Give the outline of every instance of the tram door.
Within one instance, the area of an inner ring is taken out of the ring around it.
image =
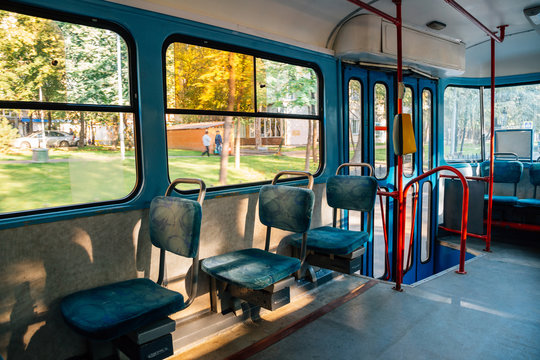
[[[410,284],[423,279],[433,274],[434,270],[434,263],[432,253],[434,238],[436,217],[431,213],[434,208],[434,191],[435,177],[432,176],[422,180],[407,192],[406,204],[405,244],[403,260],[404,278],[402,282]],[[403,102],[403,112],[411,114],[415,134],[417,149],[417,153],[404,155],[403,183],[406,184],[414,178],[432,169],[434,165],[434,137],[433,122],[435,110],[436,81],[422,78],[404,77],[405,91]],[[415,220],[414,231],[411,237],[413,214]]]
[[[391,143],[393,120],[397,104],[395,96],[395,73],[368,70],[352,65],[345,65],[344,70],[344,110],[345,161],[370,163],[373,167],[381,190],[394,191],[396,182],[396,160]],[[404,102],[404,111],[412,114],[418,152],[404,158],[404,183],[430,169],[434,165],[433,150],[433,119],[436,82],[426,79],[408,78],[403,81],[407,87]],[[434,180],[424,179],[417,188],[416,226],[413,237],[413,244],[410,257],[409,249],[413,199],[413,192],[409,190],[408,203],[408,221],[406,225],[406,249],[403,267],[408,269],[404,279],[404,283],[412,283],[433,274],[433,258],[432,254],[434,234],[433,217],[431,213],[434,199],[432,195]],[[395,210],[396,202],[391,198],[383,197],[382,201],[377,197],[373,221],[373,237],[367,245],[362,274],[378,278],[393,280],[395,271],[396,233],[397,224]],[[359,213],[350,211],[345,213],[346,225],[351,229],[367,228],[367,218],[361,219]],[[384,231],[385,226],[387,235],[385,240]]]

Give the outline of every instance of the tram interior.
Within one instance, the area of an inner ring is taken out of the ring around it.
[[[368,0],[226,0],[175,1],[171,0],[6,0],[0,6],[0,196],[0,360],[35,359],[353,359],[540,359],[540,245],[540,2],[536,0]]]

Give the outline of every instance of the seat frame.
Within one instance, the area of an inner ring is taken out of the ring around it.
[[[225,314],[231,312],[235,314],[242,306],[240,299],[257,307],[261,307],[272,311],[290,303],[290,286],[294,283],[295,277],[291,276],[283,279],[261,290],[255,290],[222,281],[210,275],[210,305],[213,312]],[[271,185],[276,185],[279,178],[285,175],[308,177],[308,183],[307,188],[312,191],[314,181],[312,173],[302,171],[280,171],[272,180]],[[307,240],[307,236],[304,231],[302,241],[302,251],[304,261],[301,261],[301,267],[295,276],[298,277],[302,271],[314,271],[310,268],[305,270],[305,263]],[[271,226],[267,226],[264,251],[270,252]]]
[[[366,250],[363,245],[347,254],[343,255],[324,253],[308,249],[306,245],[306,254],[298,253],[298,248],[293,246],[293,254],[301,259],[309,265],[331,270],[346,274],[352,274],[362,269],[363,260],[362,256]],[[373,167],[367,163],[344,163],[339,166],[336,171],[337,176],[344,167],[353,167],[368,168],[368,176],[373,176]],[[369,239],[372,235],[372,211],[367,213],[367,226]],[[338,208],[333,208],[333,215],[332,226],[337,229],[337,218]],[[312,269],[310,270],[314,273]]]
[[[112,351],[117,350],[121,352],[130,359],[147,358],[151,353],[153,359],[160,360],[173,355],[172,333],[176,328],[176,322],[168,316],[135,329],[109,341],[95,340],[87,337],[91,359],[109,358]],[[191,305],[197,294],[198,285],[199,253],[198,248],[196,254],[193,258],[192,269],[191,287],[188,293],[188,299],[184,302],[182,310]],[[179,183],[198,184],[200,188],[197,201],[202,206],[206,192],[206,185],[201,179],[182,178],[178,178],[169,185],[165,193],[165,197],[169,196]],[[167,250],[160,246],[160,251],[159,272],[156,284],[160,286],[166,285],[165,276],[165,257]],[[177,189],[182,195],[187,192]]]

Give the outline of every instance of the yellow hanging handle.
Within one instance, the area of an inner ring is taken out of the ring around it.
[[[414,131],[410,114],[397,114],[394,119],[393,134],[394,153],[399,156],[416,152],[416,145]]]

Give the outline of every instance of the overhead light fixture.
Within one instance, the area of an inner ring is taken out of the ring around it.
[[[536,26],[540,25],[540,5],[537,5],[532,7],[524,9],[523,12],[526,17],[533,25],[534,26]]]
[[[441,30],[445,28],[446,26],[447,25],[439,21],[435,21],[435,20],[426,24],[426,26],[434,30]]]

